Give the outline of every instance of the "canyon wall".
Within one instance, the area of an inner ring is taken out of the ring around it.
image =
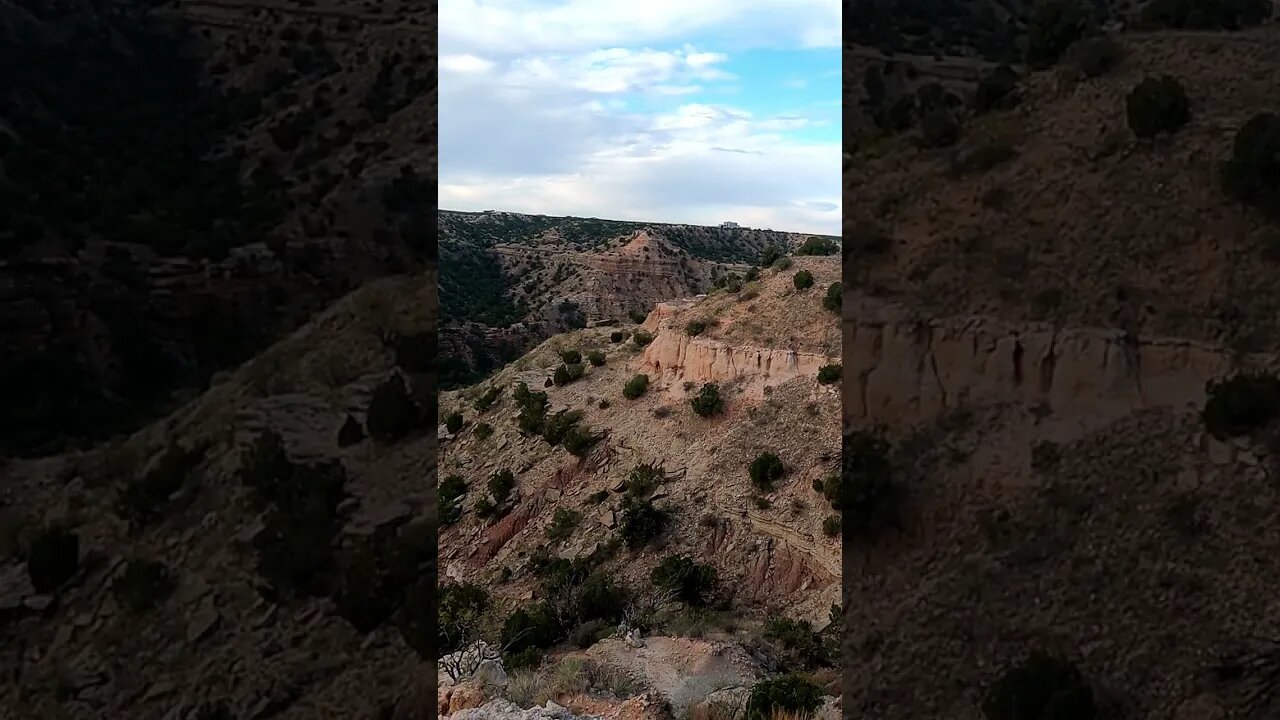
[[[844,306],[844,404],[846,417],[854,422],[912,423],[962,405],[1020,402],[1030,405],[1046,404],[1056,413],[1108,417],[1148,408],[1199,408],[1204,401],[1206,383],[1234,370],[1269,366],[1275,359],[1261,356],[1240,357],[1226,349],[1182,339],[1134,336],[1119,330],[1096,328],[1059,329],[1043,323],[1010,324],[985,318],[924,319],[899,306],[865,298],[847,297]]]
[[[821,366],[840,360],[818,354],[779,349],[735,345],[708,338],[688,336],[682,327],[666,319],[657,321],[657,335],[646,348],[643,357],[643,367],[650,374],[667,381],[717,382],[722,383],[743,379],[749,379],[776,384],[803,375],[815,376]],[[653,317],[672,312],[670,307],[659,306],[645,324],[651,328]]]

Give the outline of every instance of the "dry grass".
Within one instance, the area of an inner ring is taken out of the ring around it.
[[[566,658],[551,666],[546,665],[535,670],[523,670],[512,673],[504,693],[507,698],[523,708],[545,705],[547,701],[558,702],[568,697],[585,694],[602,694],[621,699],[631,697],[640,691],[634,680],[618,669],[583,658]]]

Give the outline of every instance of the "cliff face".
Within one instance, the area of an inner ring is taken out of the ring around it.
[[[691,337],[672,320],[660,321],[657,337],[644,350],[643,367],[646,371],[666,381],[672,392],[680,391],[679,381],[725,383],[743,380],[760,385],[777,384],[796,377],[816,375],[819,368],[827,364],[840,362],[839,358],[791,350],[734,345],[719,340]]]
[[[1238,357],[1230,351],[1190,340],[1135,336],[1111,329],[1057,329],[1037,322],[1020,325],[981,318],[920,319],[899,306],[851,297],[847,302],[844,359],[846,415],[851,418],[877,422],[908,423],[935,416],[947,409],[973,403],[992,404],[1015,401],[1031,405],[1046,404],[1056,411],[1114,417],[1142,409],[1198,407],[1204,402],[1206,383],[1240,367],[1262,366],[1272,361],[1262,356]]]

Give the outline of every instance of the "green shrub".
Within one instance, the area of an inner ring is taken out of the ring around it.
[[[413,602],[421,592],[411,592],[405,607],[420,611],[404,614],[399,624],[408,644],[425,657],[431,657],[423,646],[427,639],[422,631],[435,626],[438,630],[436,651],[442,655],[456,651],[478,638],[480,619],[490,607],[490,599],[487,592],[480,586],[468,583],[458,584],[442,584],[438,591],[438,612],[427,612],[432,609],[431,596],[437,592],[433,577],[429,583],[424,581],[415,588],[419,591],[426,591],[422,602]]]
[[[1220,439],[1243,436],[1272,424],[1280,414],[1280,379],[1273,374],[1255,373],[1239,373],[1229,378],[1206,383],[1206,403],[1202,413],[1202,419],[1208,431]]]
[[[619,535],[630,549],[639,549],[658,537],[665,528],[668,521],[668,513],[663,509],[656,507],[651,501],[624,495],[621,506],[621,515],[618,525]]]
[[[585,649],[594,645],[609,634],[611,625],[601,620],[591,620],[581,624],[570,633],[569,642],[578,648]]]
[[[1018,77],[1016,72],[1008,65],[1001,65],[981,77],[975,91],[973,102],[974,109],[980,113],[1008,106],[1017,86]]]
[[[633,400],[638,398],[646,392],[649,380],[648,376],[644,374],[636,374],[624,385],[623,394],[625,398]]]
[[[840,282],[833,282],[828,287],[823,300],[823,307],[828,310],[834,312],[839,316],[842,306],[842,287]]]
[[[1111,38],[1103,36],[1080,39],[1070,47],[1067,53],[1068,60],[1082,72],[1088,78],[1099,77],[1117,65],[1123,56],[1121,45]]]
[[[1159,79],[1147,78],[1134,87],[1126,99],[1126,108],[1129,127],[1138,138],[1150,138],[1161,132],[1175,132],[1190,120],[1189,101],[1179,81],[1171,76],[1165,76]]]
[[[582,360],[581,352],[577,350],[566,350],[558,352],[558,354],[564,364],[569,365],[580,364]]]
[[[340,527],[337,508],[345,497],[346,472],[339,461],[294,464],[285,457],[283,461],[282,474],[272,479],[256,478],[259,482],[254,488],[259,501],[270,503],[264,518],[264,530],[253,540],[258,555],[257,568],[259,573],[277,593],[318,596],[328,594],[332,581],[333,543]],[[253,477],[242,475],[248,483]]]
[[[512,652],[508,651],[503,657],[503,664],[506,669],[512,671],[523,669],[531,669],[540,666],[545,656],[544,650],[536,647],[527,647],[520,651],[516,652]]]
[[[1036,443],[1032,448],[1031,469],[1042,472],[1050,470],[1057,466],[1061,459],[1061,449],[1057,443],[1047,440]]]
[[[41,530],[31,541],[27,554],[27,568],[28,576],[35,591],[41,594],[53,593],[74,576],[79,568],[80,560],[78,535],[65,527],[55,524]]]
[[[487,484],[490,495],[496,503],[500,505],[506,501],[509,497],[516,484],[516,480],[514,474],[508,468],[494,472],[490,477]]]
[[[831,665],[834,659],[830,654],[821,637],[808,621],[780,617],[770,620],[765,631],[765,637],[781,648],[783,666],[787,668],[808,669]]]
[[[769,498],[758,496],[752,499],[754,504],[759,510],[766,510],[773,506]]]
[[[752,266],[745,272],[744,279],[747,282],[753,282],[758,280],[760,276],[760,270],[758,267]]]
[[[798,256],[828,256],[837,254],[839,250],[838,244],[834,241],[826,238],[816,237],[810,237],[793,253]]]
[[[1069,661],[1037,652],[1022,663],[1005,671],[989,689],[983,703],[984,716],[988,720],[1091,720],[1098,715],[1092,689],[1078,669]]]
[[[1262,113],[1254,116],[1241,127],[1233,141],[1232,157],[1225,163],[1221,171],[1224,190],[1232,198],[1253,206],[1273,216],[1280,216],[1280,115],[1272,113]]]
[[[514,396],[520,409],[517,425],[521,433],[525,435],[541,435],[544,429],[546,410],[549,402],[547,394],[541,391],[530,391],[525,383],[521,383],[517,386]]]
[[[582,514],[571,509],[560,507],[555,510],[551,524],[546,528],[546,534],[549,539],[559,542],[569,538],[582,519]]]
[[[576,425],[580,422],[582,415],[580,411],[572,410],[565,410],[559,412],[544,421],[543,426],[542,436],[545,441],[552,446],[557,446],[564,442]]]
[[[348,414],[338,434],[338,447],[345,448],[359,443],[364,440],[365,434],[364,429],[357,420],[353,416]]]
[[[752,482],[757,488],[763,491],[769,491],[773,489],[773,484],[785,474],[784,466],[778,456],[771,452],[762,452],[752,461],[749,467],[749,475]]]
[[[840,381],[842,376],[842,365],[837,363],[825,365],[820,368],[817,375],[818,381],[822,384],[832,384]]]
[[[605,435],[593,435],[589,429],[575,426],[568,431],[563,441],[564,448],[572,455],[582,459]]]
[[[939,106],[930,108],[922,112],[920,119],[921,134],[920,138],[922,146],[928,148],[940,148],[952,146],[960,139],[960,122],[948,108]]]
[[[687,336],[694,337],[702,334],[710,325],[709,321],[702,319],[697,320],[693,320],[687,323],[685,330]]]
[[[494,431],[492,425],[484,422],[480,422],[475,425],[473,431],[474,436],[479,440],[483,441],[490,437]]]
[[[842,530],[842,518],[838,515],[830,515],[823,520],[823,531],[826,536],[830,537],[834,537],[840,534]]]
[[[501,386],[491,386],[473,401],[473,408],[479,413],[483,413],[490,409],[496,402],[502,391]]]
[[[608,499],[609,495],[608,489],[594,492],[588,496],[588,502],[598,505]]]
[[[566,364],[558,367],[555,371],[553,378],[553,382],[558,386],[562,386],[582,378],[585,373],[585,366],[581,364]]]
[[[772,245],[766,247],[762,252],[758,261],[759,267],[769,267],[785,256],[785,249]]]
[[[799,270],[793,277],[793,285],[798,290],[803,290],[812,287],[814,280],[812,274],[806,270]]]
[[[315,496],[325,507],[336,507],[345,496],[346,473],[340,461],[334,460],[303,464],[292,461],[284,450],[282,437],[272,430],[261,434],[242,456],[238,476],[242,484],[249,488],[256,506],[261,509],[273,504],[285,506],[304,503]]]
[[[719,386],[714,383],[707,383],[702,386],[700,392],[689,401],[695,413],[702,417],[708,417],[724,411],[723,401],[719,393]]]
[[[484,495],[477,499],[473,508],[477,517],[486,520],[492,518],[497,514],[498,506],[490,499],[488,495]]]
[[[527,608],[520,608],[511,613],[503,623],[500,633],[501,642],[508,647],[508,651],[520,652],[532,648],[544,649],[553,646],[560,637],[561,630],[553,614],[545,603],[540,603]]]
[[[138,529],[155,520],[172,495],[182,489],[190,473],[204,456],[204,448],[188,450],[173,441],[151,469],[141,477],[127,484],[121,489],[114,506],[118,516],[128,521],[132,529]]]
[[[644,312],[636,310],[629,311],[629,317],[635,324],[642,324],[647,318],[647,314]]]
[[[780,257],[772,263],[771,267],[778,272],[785,271],[791,268],[793,263],[790,257]]]
[[[716,575],[714,568],[708,565],[697,563],[687,556],[681,555],[671,555],[664,558],[651,572],[651,580],[655,586],[673,593],[675,597],[692,606],[703,606],[707,604],[709,596],[715,585]]]
[[[463,478],[457,475],[449,475],[439,484],[438,493],[439,515],[441,524],[448,525],[458,521],[461,517],[462,509],[461,503],[467,492],[467,484]]]
[[[458,433],[462,429],[464,422],[464,418],[459,412],[452,412],[445,416],[445,426],[449,433],[454,434]]]
[[[1034,69],[1044,69],[1054,64],[1072,44],[1082,37],[1091,24],[1089,8],[1078,0],[1050,0],[1035,6],[1027,27],[1026,62]]]
[[[636,347],[644,347],[651,343],[653,339],[653,335],[643,331],[637,331],[633,334],[632,341]]]
[[[112,582],[112,592],[120,606],[131,612],[141,613],[156,608],[169,597],[177,586],[176,577],[163,563],[147,559],[136,559],[129,562],[124,572]]]
[[[613,331],[610,336],[610,341],[614,343],[619,343],[624,341],[627,337],[627,333],[619,331]]]
[[[889,457],[890,445],[879,431],[853,431],[845,434],[842,445],[842,471],[839,483],[828,483],[823,490],[834,509],[842,511],[848,527],[855,534],[867,533],[884,525],[898,526],[903,490],[894,476]]]
[[[375,388],[366,416],[366,427],[369,437],[384,442],[395,442],[422,426],[423,419],[421,411],[411,397],[400,374],[396,374]]]
[[[588,353],[587,358],[591,365],[596,367],[603,366],[606,361],[606,356],[602,351],[594,350]]]
[[[813,712],[822,706],[823,700],[822,688],[798,674],[788,674],[779,677],[758,682],[752,686],[748,699],[744,720],[773,720],[776,713],[785,712],[803,715]]]
[[[889,251],[892,245],[892,237],[876,223],[866,220],[856,221],[850,232],[850,242],[846,245],[846,249],[851,252],[855,251],[866,254],[877,255],[883,254]]]
[[[427,568],[434,567],[436,544],[434,528],[422,521],[397,528],[383,527],[342,553],[338,563],[337,585],[333,597],[338,613],[359,632],[367,633],[383,625],[404,603],[411,588]]]
[[[666,474],[663,468],[657,463],[642,463],[633,468],[624,482],[624,488],[626,492],[638,498],[648,496],[658,489],[666,479]]]

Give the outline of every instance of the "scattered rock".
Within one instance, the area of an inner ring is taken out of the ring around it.
[[[23,601],[24,606],[34,611],[42,612],[49,608],[54,603],[54,597],[50,595],[34,595],[25,598]]]
[[[216,627],[220,620],[220,615],[212,602],[206,602],[192,617],[187,629],[187,639],[189,643],[195,643],[206,637]]]
[[[1215,465],[1222,466],[1229,465],[1233,459],[1234,449],[1232,445],[1221,442],[1213,438],[1209,438],[1207,448],[1210,461]]]

